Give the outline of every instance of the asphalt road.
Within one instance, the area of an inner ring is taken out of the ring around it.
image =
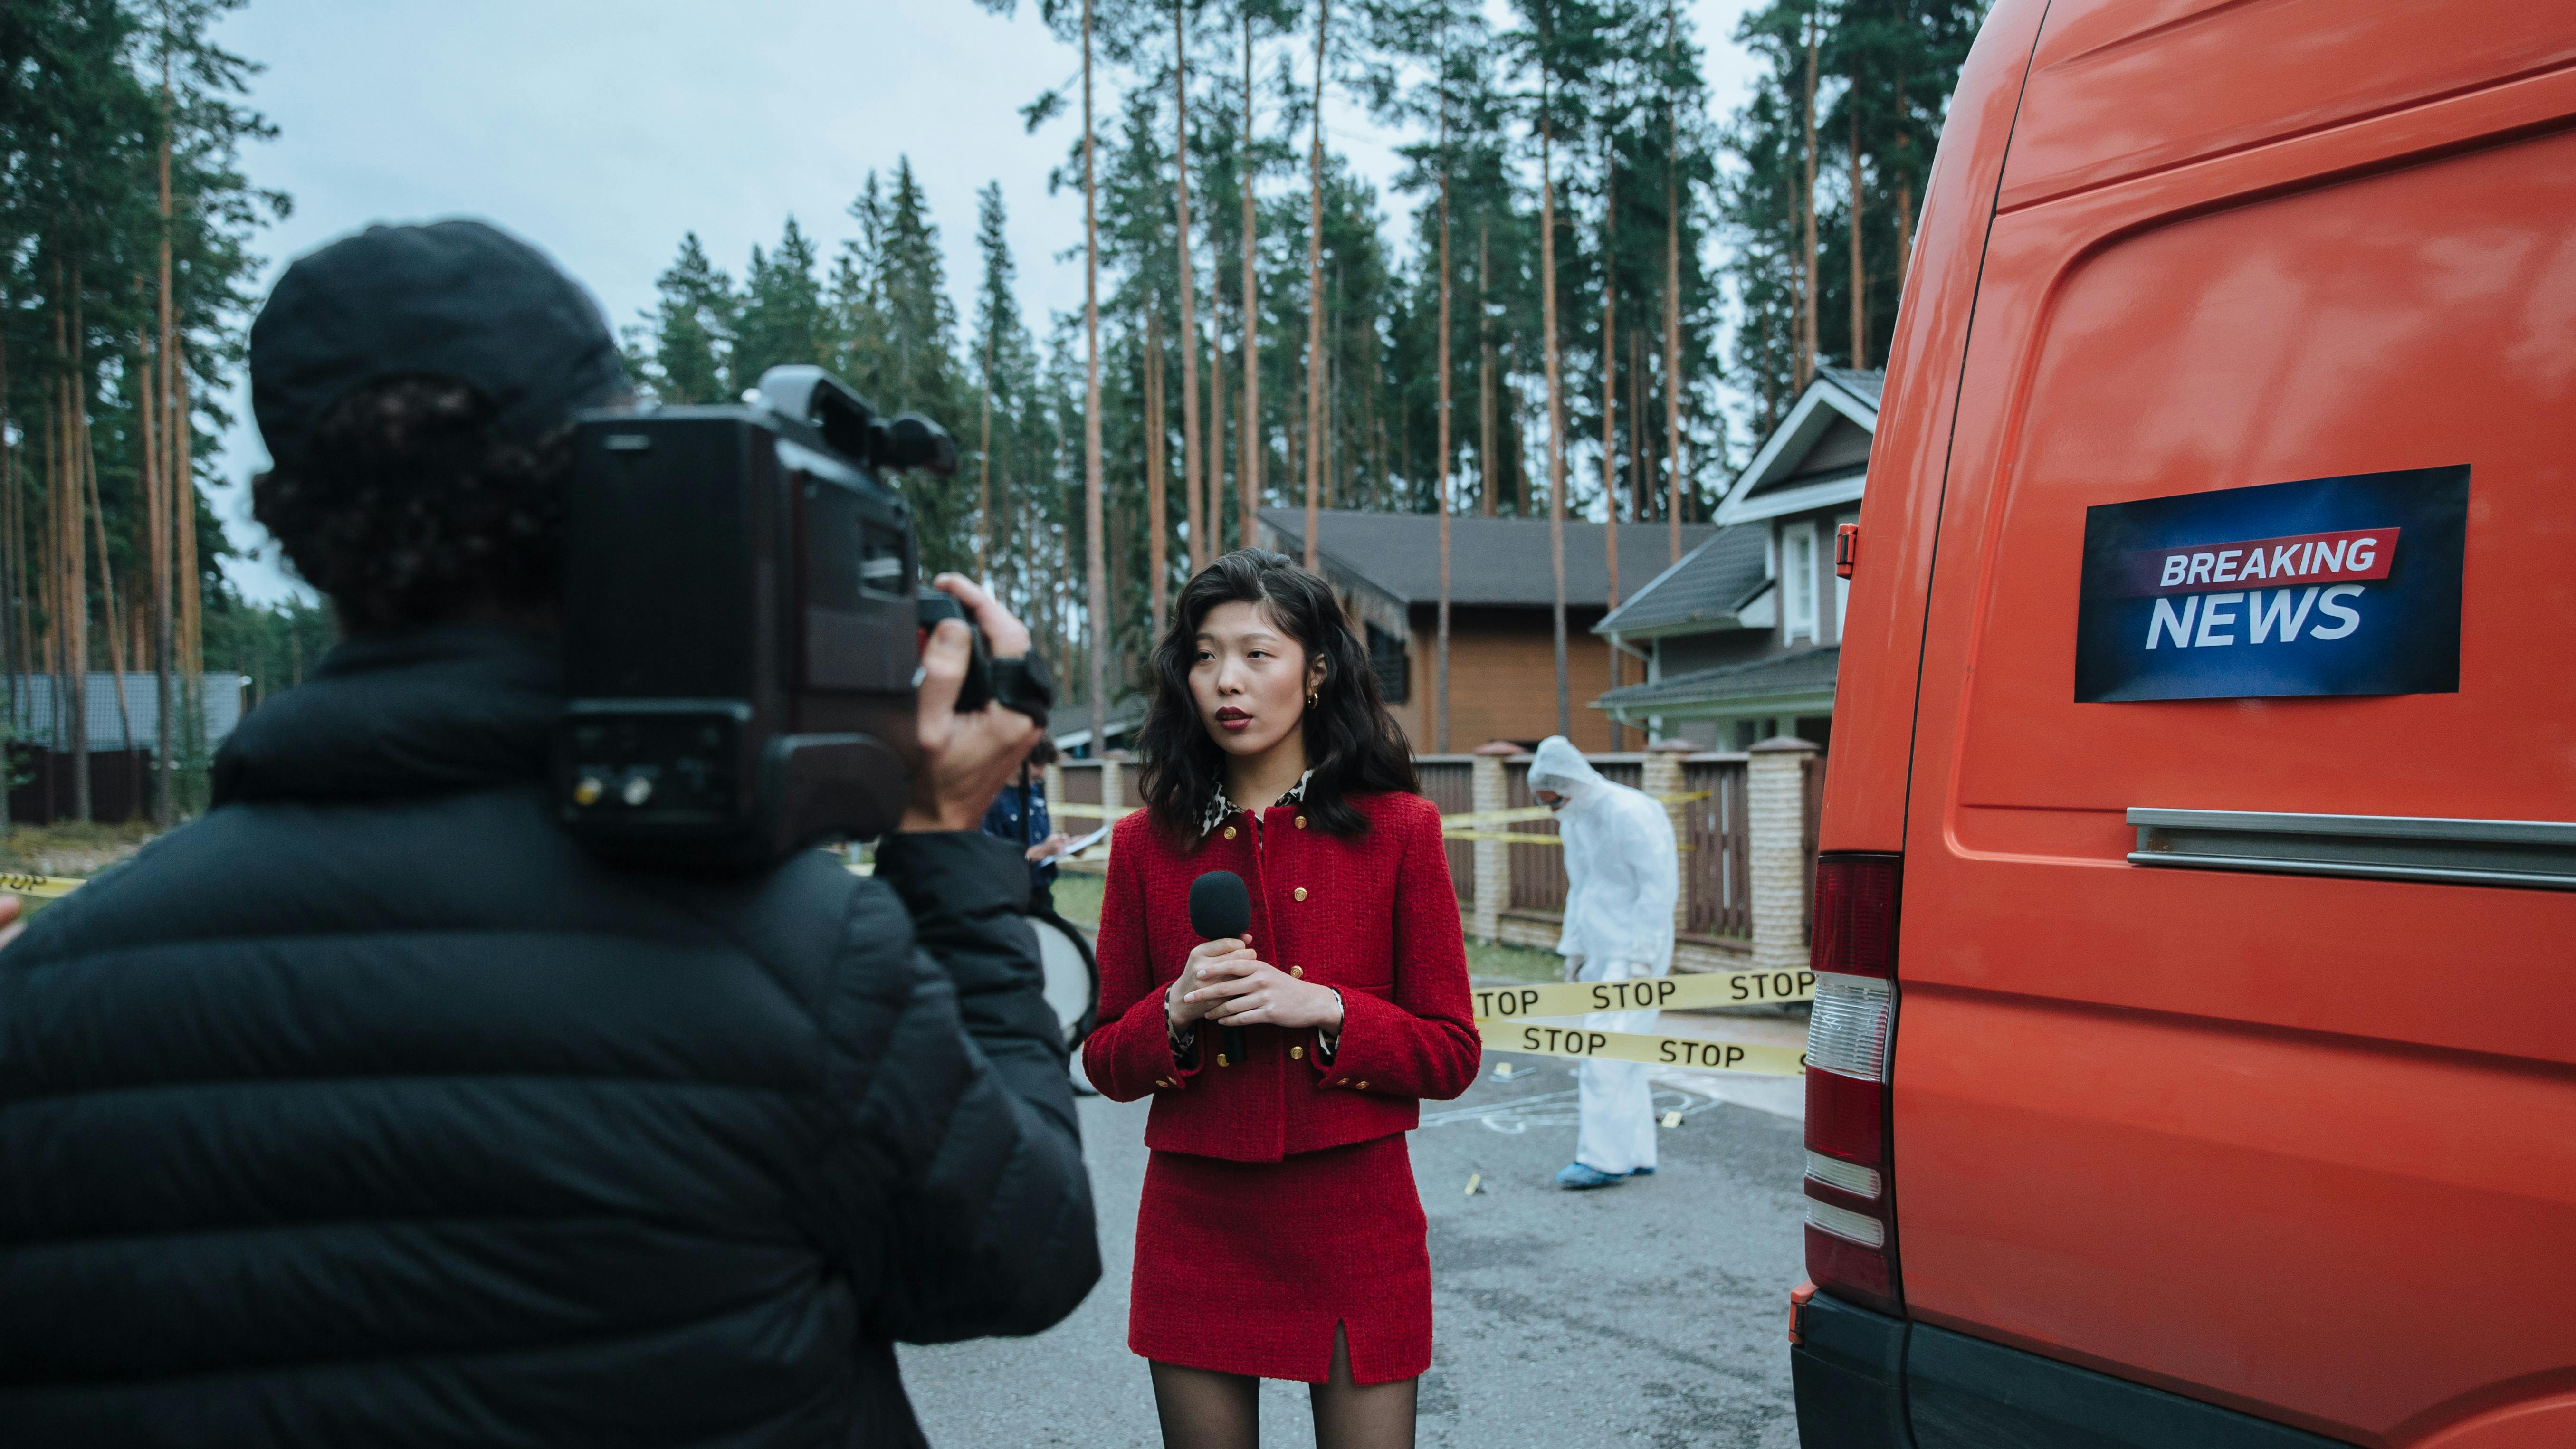
[[[1800,1124],[1742,1102],[1794,1102],[1794,1083],[1690,1072],[1658,1084],[1658,1109],[1683,1111],[1682,1125],[1663,1132],[1659,1175],[1584,1194],[1556,1190],[1548,1180],[1573,1154],[1573,1067],[1564,1061],[1488,1054],[1485,1078],[1458,1103],[1430,1104],[1410,1146],[1427,1213],[1435,1296],[1435,1360],[1422,1385],[1420,1444],[1482,1449],[1796,1445],[1785,1341],[1788,1290],[1801,1278]],[[1086,1099],[1080,1105],[1102,1224],[1104,1279],[1081,1309],[1059,1327],[1035,1338],[902,1351],[905,1376],[931,1442],[941,1446],[1158,1446],[1147,1368],[1125,1348],[1127,1285],[1141,1175],[1145,1106]],[[1264,1446],[1312,1445],[1304,1386],[1269,1382],[1263,1396]],[[1509,1081],[1491,1076],[1500,1062],[1516,1069]]]

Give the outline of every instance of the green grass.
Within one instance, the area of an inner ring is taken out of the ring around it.
[[[8,830],[4,849],[6,858],[19,862],[33,861],[36,857],[70,853],[114,853],[122,847],[140,845],[156,832],[148,822],[130,822],[115,824],[89,824],[67,821],[50,826],[16,825]]]
[[[1060,871],[1052,891],[1056,912],[1067,921],[1092,931],[1098,930],[1105,880],[1101,875]]]
[[[1466,947],[1471,975],[1478,978],[1499,978],[1518,982],[1539,983],[1564,981],[1564,959],[1553,952],[1500,943],[1486,944],[1468,940]]]

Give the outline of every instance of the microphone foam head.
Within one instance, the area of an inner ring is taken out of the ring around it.
[[[1230,871],[1217,870],[1203,873],[1192,882],[1189,897],[1189,911],[1193,929],[1203,939],[1209,940],[1242,936],[1249,929],[1251,914],[1248,889],[1240,876]]]

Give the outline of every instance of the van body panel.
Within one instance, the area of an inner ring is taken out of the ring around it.
[[[2414,1429],[2483,1407],[2482,1393],[2518,1380],[2545,1382],[2571,1364],[2576,1232],[2576,1092],[2562,1076],[2490,1057],[2381,1047],[2329,1035],[2240,1027],[2199,1018],[1909,984],[1903,1010],[1918,1045],[1900,1075],[1896,1100],[1907,1305],[1917,1318],[2364,1443],[2407,1443]],[[2026,903],[2054,883],[2037,870],[2005,873],[2026,904],[1965,924],[2042,935],[2061,924]]]
[[[1915,1324],[1907,1338],[1906,1359],[1909,1418],[1915,1449],[1996,1449],[2000,1446],[2074,1449],[2337,1449],[2336,1442],[2271,1422],[1928,1325]]]
[[[1960,371],[1993,207],[2022,84],[2048,0],[1998,0],[1971,48],[1927,183],[1922,214],[1892,344],[1888,382],[1860,513],[1861,553],[1844,607],[1832,746],[1836,767],[1827,774],[1822,850],[1901,850],[1905,826],[1903,782],[1911,753],[1918,657]]]
[[[2413,105],[2444,95],[2576,61],[2576,46],[2561,5],[2545,0],[2449,0],[2434,10],[2415,0],[2114,0],[2055,5],[2039,40],[2000,204],[2008,211],[2056,196]]]
[[[1899,352],[1881,437],[1946,428],[1946,467],[1929,441],[1871,480],[1853,609],[1896,610],[1903,579],[1864,593],[1878,521],[1903,543],[1892,566],[1928,580],[1915,708],[1887,680],[1914,682],[1915,644],[1880,616],[1847,642],[1823,829],[1827,848],[1885,847],[1878,801],[1908,778],[1881,751],[1844,759],[1847,742],[1911,725],[1891,1145],[1907,1312],[1932,1324],[2355,1443],[2481,1449],[2556,1419],[2576,1385],[2576,892],[2133,866],[2128,808],[2576,821],[2576,447],[2576,68],[2534,69],[2576,55],[2576,5],[2086,4],[2057,0],[2035,66],[2094,67],[2083,95],[2033,74],[2005,171],[2009,209],[1992,221],[1961,364]],[[2462,463],[2470,469],[2457,693],[2076,704],[2074,620],[2087,507],[2223,489]],[[2284,15],[2342,59],[2344,99],[2282,57]],[[2110,134],[2080,166],[2073,139],[2025,163],[2030,137],[2088,127],[2182,137],[2166,152]],[[1955,375],[1955,421],[1909,414]],[[2190,74],[2120,69],[2169,44]],[[2204,99],[2168,116],[2166,89]]]

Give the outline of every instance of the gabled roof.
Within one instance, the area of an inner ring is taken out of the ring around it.
[[[1400,603],[1433,604],[1439,596],[1438,515],[1323,509],[1319,514],[1319,559],[1328,574],[1339,573],[1366,583]],[[1451,522],[1451,601],[1460,605],[1550,606],[1555,598],[1547,520],[1453,515]],[[1564,523],[1565,597],[1574,605],[1598,604],[1607,598],[1606,524],[1568,520]],[[1620,575],[1625,593],[1673,564],[1668,523],[1619,524]],[[1303,551],[1303,508],[1274,507],[1261,510],[1260,520],[1292,555]],[[1709,524],[1685,524],[1680,531],[1685,555],[1716,532]]]
[[[1593,701],[1593,707],[1613,711],[1643,712],[1650,709],[1678,713],[1708,713],[1733,704],[1746,704],[1821,694],[1829,696],[1834,691],[1840,650],[1837,644],[1709,668],[1607,691]]]
[[[1871,410],[1876,411],[1881,403],[1885,373],[1883,369],[1860,370],[1825,366],[1819,369],[1820,374],[1856,396],[1865,399]]]
[[[1767,531],[1756,524],[1722,528],[1674,567],[1667,569],[1594,627],[1594,633],[1613,633],[1642,638],[1665,634],[1737,627],[1736,612],[1761,591],[1766,579]]]
[[[1861,496],[1867,450],[1865,438],[1874,437],[1884,373],[1827,367],[1819,372],[1726,493],[1715,515],[1720,525],[1731,525],[1855,501]],[[1842,466],[1809,466],[1820,452],[1849,460]],[[1857,448],[1836,440],[1856,432],[1864,437]]]

